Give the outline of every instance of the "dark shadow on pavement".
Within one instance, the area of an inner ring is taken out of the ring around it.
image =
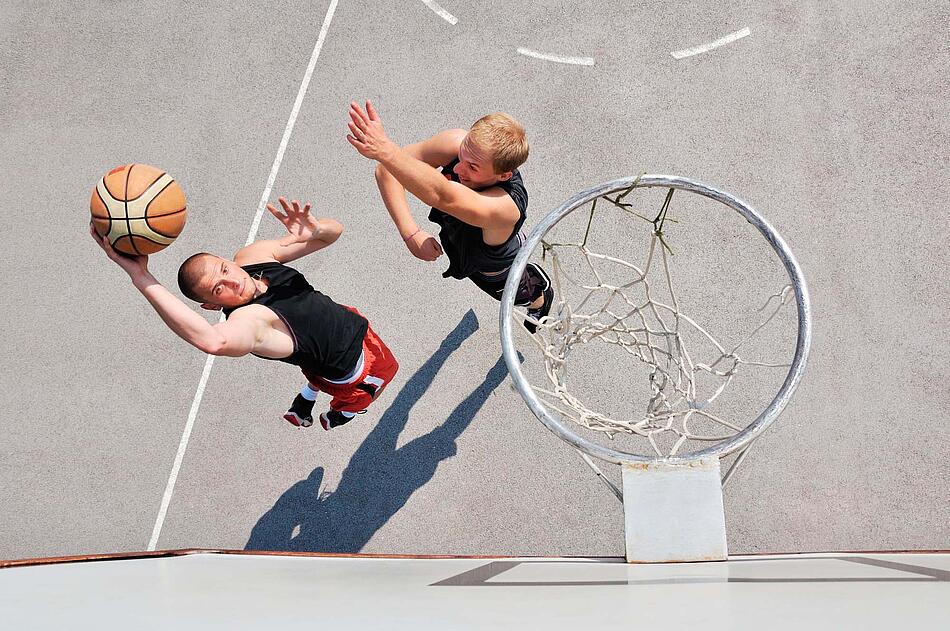
[[[469,311],[436,351],[405,384],[392,403],[352,457],[337,488],[332,493],[319,494],[324,472],[323,467],[316,467],[306,480],[299,481],[282,494],[273,507],[264,514],[253,528],[245,549],[350,553],[359,552],[379,529],[404,506],[413,493],[431,480],[440,462],[455,455],[457,451],[456,440],[467,427],[492,392],[507,377],[507,369],[501,357],[480,384],[452,412],[441,426],[397,449],[397,440],[407,421],[410,411],[427,390],[450,355],[479,328],[474,312]]]

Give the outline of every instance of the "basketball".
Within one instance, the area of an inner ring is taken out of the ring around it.
[[[151,165],[134,163],[121,166],[110,171],[100,179],[92,192],[90,206],[94,227],[100,236],[107,236],[113,247],[120,252],[131,255],[147,255],[155,253],[170,245],[183,230],[187,216],[185,195],[174,179],[163,170]]]

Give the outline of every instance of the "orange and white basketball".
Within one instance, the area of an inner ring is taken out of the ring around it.
[[[117,167],[101,178],[92,192],[90,206],[93,222],[98,235],[107,236],[115,249],[126,254],[135,255],[148,255],[159,251],[171,244],[184,228],[187,216],[185,195],[174,179],[163,170],[150,165],[134,163]]]

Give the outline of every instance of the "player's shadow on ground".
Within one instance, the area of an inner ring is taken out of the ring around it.
[[[308,477],[289,488],[259,520],[253,529],[244,549],[326,552],[358,552],[387,521],[404,506],[413,493],[431,480],[439,463],[457,453],[456,440],[467,427],[493,390],[503,381],[507,373],[503,359],[499,359],[482,381],[452,412],[441,426],[397,449],[397,440],[407,421],[410,411],[426,391],[450,355],[479,328],[474,312],[469,311],[436,351],[405,384],[393,402],[351,458],[336,489],[321,496],[320,489],[324,473],[323,467],[316,467]]]

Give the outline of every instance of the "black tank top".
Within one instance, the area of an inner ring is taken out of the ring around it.
[[[481,228],[466,223],[434,207],[430,211],[429,220],[441,226],[440,241],[449,261],[449,268],[443,273],[443,277],[466,278],[477,272],[500,272],[510,267],[524,240],[520,231],[526,219],[528,196],[519,171],[515,170],[509,180],[496,183],[489,188],[496,187],[501,188],[512,198],[519,210],[520,216],[509,237],[503,244],[493,246],[485,244]],[[459,181],[454,169],[460,160],[456,159],[441,168],[445,177],[455,182]]]
[[[290,331],[294,341],[294,351],[290,356],[277,360],[298,366],[308,374],[335,380],[345,378],[356,365],[362,351],[362,343],[368,328],[368,321],[360,315],[338,304],[312,287],[301,273],[280,263],[272,262],[241,266],[254,278],[264,278],[269,284],[265,293],[246,304],[259,304],[267,307],[277,314]],[[223,309],[226,317],[240,307]]]

